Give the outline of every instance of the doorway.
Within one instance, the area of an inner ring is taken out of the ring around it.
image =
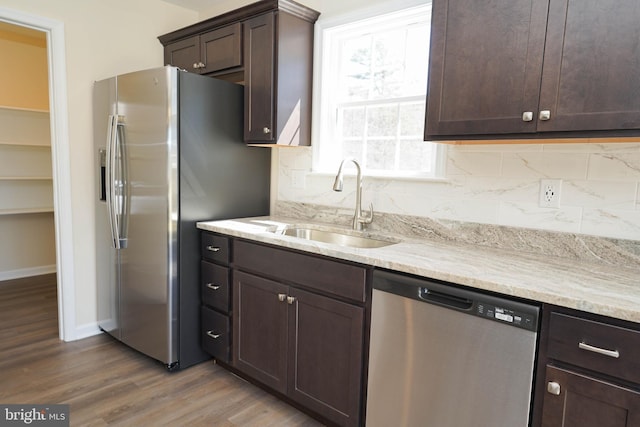
[[[46,36],[44,32],[0,21],[0,55],[4,58],[0,73],[0,232],[3,238],[0,242],[0,280],[9,280],[54,273],[56,264],[53,195],[53,184],[50,135],[48,75]]]
[[[64,26],[61,22],[0,7],[0,22],[43,32],[46,36],[47,65],[50,136],[53,219],[55,234],[55,268],[57,275],[59,338],[65,341],[72,341],[77,338],[75,316],[75,292],[73,250],[73,243],[70,184],[70,153],[68,138],[66,71],[64,41]]]

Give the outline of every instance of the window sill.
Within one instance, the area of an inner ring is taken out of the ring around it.
[[[437,177],[421,175],[399,175],[379,174],[363,172],[362,176],[366,179],[394,181],[423,182],[435,182],[444,183],[452,181],[445,177]],[[307,172],[307,176],[335,178],[337,173],[337,169],[335,172],[315,171]],[[346,170],[343,172],[345,176],[355,177],[355,173],[349,170]]]

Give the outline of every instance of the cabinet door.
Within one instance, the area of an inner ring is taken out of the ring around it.
[[[363,333],[364,309],[359,307],[314,294],[291,288],[290,293],[289,331],[288,396],[333,421],[338,425],[349,426],[358,426],[361,404],[361,396],[363,353]]]
[[[631,427],[640,425],[640,393],[592,378],[569,371],[551,366],[547,366],[546,373],[547,384],[552,383],[559,385],[559,394],[545,393],[543,408],[543,427]]]
[[[266,385],[282,393],[286,393],[287,333],[287,306],[286,299],[288,287],[282,284],[240,272],[234,271],[234,277],[233,344],[234,348],[233,355],[234,365],[240,370]]]
[[[549,110],[551,119],[537,123],[540,131],[629,129],[640,129],[640,25],[640,3],[636,0],[551,0],[550,5],[547,39],[545,51],[540,103],[540,110]]]
[[[204,66],[200,71],[203,74],[240,66],[242,65],[242,48],[241,44],[242,40],[241,23],[236,23],[200,35],[200,52],[201,60]]]
[[[171,65],[195,73],[200,73],[199,67],[198,65],[200,61],[200,45],[199,36],[195,36],[182,40],[167,45],[164,49],[164,59],[166,65]]]
[[[432,0],[432,30],[430,54],[430,68],[425,131],[425,140],[449,135],[498,134],[535,132],[544,46],[548,0]],[[526,112],[532,112],[531,119],[522,116]]]
[[[248,20],[244,24],[244,53],[245,75],[245,92],[244,137],[245,141],[264,142],[273,142],[275,137],[274,120],[274,83],[275,33],[274,29],[275,17],[274,13],[268,13]]]

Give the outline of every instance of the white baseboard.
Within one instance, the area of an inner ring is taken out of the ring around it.
[[[94,322],[95,323],[91,323],[77,326],[75,329],[75,333],[73,339],[67,339],[64,341],[73,341],[82,339],[90,337],[96,335],[103,333],[98,326],[98,324]]]
[[[0,271],[0,281],[17,279],[21,278],[54,273],[56,272],[56,265],[40,266],[14,270],[4,271]]]

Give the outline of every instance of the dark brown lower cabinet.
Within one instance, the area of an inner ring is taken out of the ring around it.
[[[547,427],[635,427],[640,426],[640,393],[636,391],[568,370],[552,366],[547,366],[546,371],[547,392],[544,397],[542,426]]]
[[[230,320],[229,316],[218,312],[206,306],[201,306],[201,344],[204,351],[221,361],[229,363],[230,359],[231,350],[230,346],[231,340]]]
[[[541,329],[541,343],[533,422],[533,427],[640,427],[640,326],[635,323],[571,309],[544,304],[542,309],[544,314]]]
[[[287,357],[287,317],[286,296],[288,287],[280,283],[240,272],[234,271],[233,281],[234,285],[233,334],[235,339],[233,357],[235,367],[273,389],[282,393],[286,393]]]
[[[200,289],[202,302],[201,313],[201,343],[203,350],[218,360],[228,364],[231,360],[231,329],[230,302],[231,288],[229,263],[230,259],[230,239],[220,235],[202,231],[201,236]]]
[[[351,425],[358,419],[362,373],[362,365],[364,308],[356,306],[294,288],[289,289],[289,298],[293,298],[293,302],[289,307],[289,317],[288,394],[291,398],[320,413],[340,424]]]
[[[234,364],[236,368],[266,385],[282,393],[338,425],[354,426],[359,424],[362,386],[364,308],[247,273],[234,271]]]

